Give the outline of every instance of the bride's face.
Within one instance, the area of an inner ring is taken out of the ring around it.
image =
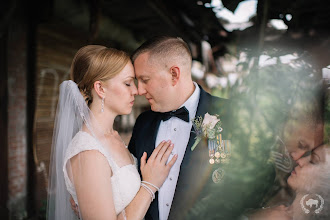
[[[329,161],[326,160],[326,155],[328,155],[326,149],[326,144],[313,150],[311,155],[301,158],[297,161],[297,165],[298,164],[292,172],[288,179],[288,183],[291,188],[295,191],[299,191],[308,192],[317,186],[320,176],[323,175],[322,171],[322,167],[329,166]]]
[[[134,70],[132,63],[129,61],[121,72],[111,79],[106,81],[103,86],[104,86],[106,95],[105,98],[104,107],[110,111],[118,115],[125,115],[131,113],[134,102],[134,96],[137,95],[137,89],[134,82],[135,77]]]

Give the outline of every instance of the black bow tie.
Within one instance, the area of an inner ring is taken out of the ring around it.
[[[166,121],[172,117],[177,117],[187,122],[189,122],[189,112],[184,106],[174,111],[172,111],[161,113],[162,117],[162,120],[165,121]]]

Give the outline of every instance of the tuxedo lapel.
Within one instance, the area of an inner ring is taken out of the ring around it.
[[[188,210],[192,205],[199,195],[200,189],[204,179],[206,179],[202,177],[209,172],[205,169],[209,167],[208,164],[208,150],[204,147],[202,148],[197,146],[195,150],[191,152],[191,148],[195,141],[196,134],[195,133],[193,127],[192,127],[189,140],[183,160],[181,165],[180,170],[178,181],[176,188],[174,197],[171,208],[169,219],[183,219],[185,212],[184,210]],[[200,86],[200,97],[195,118],[196,117],[201,116],[203,117],[208,110],[208,106],[211,99],[211,95],[207,94]],[[206,161],[203,165],[202,163]]]
[[[196,135],[196,134],[193,127],[192,126],[189,139],[184,157],[183,161],[181,165],[180,173],[184,172],[184,170],[188,167],[186,167],[189,163],[193,151],[191,151],[191,148],[195,141]],[[207,94],[199,85],[200,89],[200,97],[196,113],[195,118],[199,116],[201,116],[203,117],[207,111],[207,106],[210,100],[211,95]],[[180,181],[180,177],[179,175],[179,179]]]
[[[205,113],[207,113],[208,108],[208,104],[210,100],[211,96],[208,94],[199,86],[200,88],[200,97],[196,113],[195,118],[196,118],[199,116],[204,117]],[[189,150],[190,153],[192,151],[190,150],[192,146],[195,141],[196,133],[195,135],[194,130],[192,126],[190,138],[188,143],[186,153],[189,148],[190,152]]]

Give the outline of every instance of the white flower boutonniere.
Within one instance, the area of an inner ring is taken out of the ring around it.
[[[193,119],[193,126],[196,134],[196,138],[195,142],[191,148],[192,152],[198,144],[202,139],[204,137],[208,139],[211,139],[216,140],[217,136],[222,132],[221,121],[218,117],[220,116],[216,115],[211,115],[207,112],[204,116],[204,120],[201,116],[196,117],[198,118]]]
[[[231,145],[230,140],[222,140],[222,135],[221,133],[223,130],[220,119],[218,115],[211,115],[207,112],[204,116],[204,120],[200,115],[192,121],[193,125],[196,135],[195,142],[191,148],[192,152],[200,141],[204,138],[206,138],[208,142],[209,158],[209,163],[212,164],[216,163],[219,164],[220,162],[224,163],[228,163],[231,153]]]

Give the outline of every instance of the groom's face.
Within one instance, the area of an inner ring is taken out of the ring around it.
[[[284,140],[291,156],[293,160],[297,161],[305,155],[309,153],[315,148],[321,145],[323,141],[323,126],[320,124],[315,125],[302,121],[297,121],[289,121],[285,127],[284,132]]]
[[[165,68],[160,68],[160,65],[154,61],[150,62],[148,53],[144,53],[139,55],[134,62],[134,66],[136,77],[138,81],[138,94],[145,96],[148,101],[150,105],[152,110],[158,112],[166,112],[172,110],[171,104],[173,104],[173,100],[171,97],[171,75],[167,73]]]

